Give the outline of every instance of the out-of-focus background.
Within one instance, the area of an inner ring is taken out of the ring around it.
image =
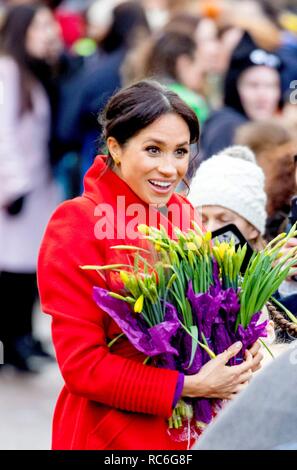
[[[297,8],[294,0],[135,0],[42,0],[33,2],[24,0],[0,1],[0,339],[4,345],[4,365],[0,365],[0,449],[49,449],[53,408],[63,382],[56,364],[50,336],[50,318],[40,312],[36,281],[36,264],[39,245],[49,217],[59,202],[81,194],[83,176],[104,143],[101,139],[98,116],[113,93],[120,88],[143,78],[154,78],[180,95],[197,114],[201,127],[199,157],[191,167],[188,175],[189,183],[200,164],[229,145],[246,145],[254,151],[258,163],[264,171],[267,198],[264,239],[268,241],[290,226],[291,202],[296,193],[297,115]],[[287,298],[289,308],[297,314],[297,281],[291,278],[283,285],[280,295]],[[290,337],[279,334],[280,342],[270,346],[277,355],[288,347]],[[265,365],[272,359],[265,352]]]

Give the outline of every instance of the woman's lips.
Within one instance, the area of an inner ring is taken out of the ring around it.
[[[172,181],[160,180],[156,180],[150,179],[152,180],[148,180],[149,183],[155,192],[162,194],[170,192],[172,190],[174,182]]]

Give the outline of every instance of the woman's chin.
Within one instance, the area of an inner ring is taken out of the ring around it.
[[[149,203],[147,204],[157,207],[161,207],[166,206],[172,195],[171,193],[169,196],[154,197],[148,198],[147,202]]]

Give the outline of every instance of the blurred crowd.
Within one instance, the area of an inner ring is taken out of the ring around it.
[[[41,362],[53,359],[35,335],[32,326],[32,313],[37,302],[36,271],[37,254],[43,231],[51,213],[60,201],[77,196],[82,192],[83,176],[97,154],[105,151],[100,136],[100,113],[115,91],[140,79],[154,78],[179,94],[198,116],[201,128],[199,149],[193,148],[193,156],[188,173],[191,200],[197,206],[212,207],[201,215],[205,225],[212,230],[231,222],[239,222],[234,215],[243,219],[248,225],[240,227],[248,240],[258,249],[260,237],[263,244],[290,226],[291,201],[296,191],[297,118],[297,8],[294,0],[135,0],[35,0],[0,0],[0,256],[1,340],[5,346],[5,361],[19,371],[38,371]],[[295,280],[289,278],[284,295],[291,298],[288,306],[297,312]],[[234,170],[234,157],[246,163]],[[238,150],[225,153],[220,151],[234,145]],[[260,176],[254,166],[259,165]]]

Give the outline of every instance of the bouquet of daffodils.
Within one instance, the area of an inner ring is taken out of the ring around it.
[[[175,228],[175,237],[171,240],[163,227],[158,228],[142,225],[137,227],[148,248],[126,245],[113,246],[112,250],[119,250],[127,256],[129,263],[104,266],[81,266],[84,270],[110,271],[121,280],[120,288],[115,292],[94,286],[94,298],[99,307],[112,317],[128,340],[156,366],[176,370],[187,375],[196,374],[207,361],[226,350],[233,343],[241,340],[243,347],[236,357],[230,361],[230,365],[235,365],[243,360],[245,351],[258,339],[266,336],[267,320],[259,324],[261,310],[290,273],[291,267],[297,263],[297,249],[293,248],[286,256],[282,254],[282,248],[296,233],[294,226],[288,234],[282,234],[269,243],[264,250],[253,254],[244,273],[241,269],[246,253],[246,246],[235,249],[234,242],[212,242],[210,232],[203,233],[198,225],[193,222],[193,229],[185,233]],[[179,429],[179,440],[188,438],[189,422],[191,427],[191,436],[195,437],[212,418],[215,409],[221,402],[203,398],[183,398],[178,402],[169,421],[169,430]]]

